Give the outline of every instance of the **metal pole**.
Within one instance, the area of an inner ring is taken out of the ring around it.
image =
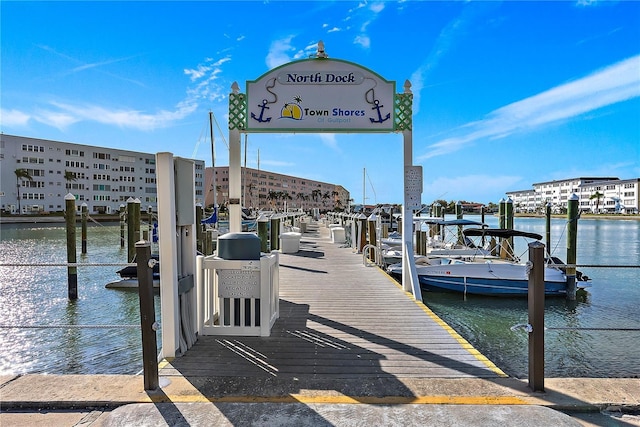
[[[144,380],[144,390],[158,390],[159,384],[157,357],[157,341],[156,332],[157,326],[155,318],[153,279],[152,267],[149,263],[151,256],[150,242],[145,241],[140,241],[135,244],[137,265],[137,271],[139,290],[140,314],[141,325]]]
[[[76,212],[75,205],[75,196],[70,193],[65,196],[65,212],[67,245],[67,262],[74,265],[77,261],[76,254],[76,220],[75,216]],[[67,266],[68,284],[68,298],[75,301],[78,297],[77,280],[77,266]]]
[[[534,391],[544,391],[544,305],[545,301],[544,282],[544,245],[540,242],[533,242],[529,244],[529,261],[531,268],[529,275],[528,288],[528,317],[532,330],[529,334],[528,346],[529,352],[529,372],[528,385]]]
[[[575,266],[577,257],[577,231],[579,215],[578,206],[579,197],[574,193],[568,200],[567,211],[568,228],[567,233],[567,264],[568,266],[566,270],[567,282],[567,291],[566,295],[567,299],[571,301],[576,300],[576,270]]]

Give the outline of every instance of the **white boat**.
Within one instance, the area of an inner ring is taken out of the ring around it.
[[[127,266],[115,272],[120,276],[120,279],[110,282],[105,285],[106,288],[124,289],[133,288],[138,288],[139,284],[137,274],[137,266]],[[159,255],[153,253],[150,257],[156,261],[152,270],[153,284],[154,288],[159,288],[160,283],[159,262]],[[135,263],[135,255],[133,261]]]
[[[503,259],[476,257],[472,260],[466,260],[449,257],[431,257],[421,263],[417,263],[416,268],[422,290],[452,291],[470,294],[501,296],[528,296],[529,268],[526,264]],[[544,273],[545,295],[552,296],[565,296],[567,289],[567,278],[564,269],[556,257],[553,262],[545,265]],[[534,233],[529,233],[508,229],[473,229],[464,231],[466,236],[499,237],[505,239],[516,237],[525,237],[539,240],[543,237]],[[402,267],[396,264],[387,269],[394,276],[401,275]],[[580,275],[576,275],[582,288],[588,278]]]

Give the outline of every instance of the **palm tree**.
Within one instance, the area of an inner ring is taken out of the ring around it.
[[[327,191],[322,195],[323,201],[323,207],[325,206],[325,202],[331,197],[331,194]]]
[[[603,194],[598,191],[597,191],[589,197],[589,201],[590,200],[596,199],[596,206],[595,213],[598,213],[599,209],[599,206],[601,198],[604,197],[604,194]]]
[[[19,168],[14,171],[14,172],[16,176],[17,192],[18,206],[18,213],[21,214],[20,189],[21,183],[23,180],[33,181],[33,179],[28,170],[23,168]]]
[[[65,170],[64,174],[64,178],[67,182],[67,184],[66,188],[69,189],[70,189],[70,182],[72,181],[76,181],[77,179],[77,178],[74,172],[68,171]]]
[[[277,200],[279,196],[277,192],[272,190],[270,190],[267,196],[268,201],[269,200],[272,210],[276,210],[274,208],[274,200]]]

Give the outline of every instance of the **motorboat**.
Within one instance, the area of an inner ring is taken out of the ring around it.
[[[421,288],[428,291],[446,291],[470,294],[500,296],[528,296],[529,273],[530,267],[525,263],[521,263],[517,258],[505,259],[494,257],[475,257],[471,259],[463,257],[429,257],[416,263],[416,269]],[[565,296],[567,291],[567,282],[566,269],[558,258],[552,258],[545,264],[544,275],[545,296]],[[464,230],[465,236],[478,236],[508,239],[515,237],[523,237],[541,240],[542,236],[538,234],[509,229],[499,229],[480,228]],[[389,266],[388,270],[392,275],[401,277],[402,268],[401,264]],[[588,277],[581,274],[576,274],[578,287],[585,287]]]

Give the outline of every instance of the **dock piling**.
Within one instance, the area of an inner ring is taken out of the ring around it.
[[[81,226],[81,253],[86,256],[87,253],[87,230],[88,210],[88,206],[86,203],[82,203],[81,208],[82,217]]]
[[[138,287],[139,295],[143,361],[144,381],[144,390],[158,390],[159,384],[157,357],[157,342],[156,331],[157,327],[155,316],[152,267],[149,263],[151,259],[151,246],[149,241],[140,241],[135,244],[137,265]]]
[[[74,265],[77,261],[76,248],[76,219],[75,196],[69,192],[65,197],[65,218],[66,222],[67,252],[67,262]],[[67,266],[68,286],[68,298],[75,301],[78,297],[78,291],[77,286],[78,282],[77,277],[77,266]]]
[[[135,243],[140,240],[140,203],[139,199],[128,198],[127,203],[127,231],[128,251],[127,262],[133,262],[135,251]]]
[[[529,324],[532,329],[529,333],[528,346],[528,385],[534,392],[539,391],[544,392],[544,307],[545,301],[544,278],[544,256],[545,246],[540,242],[533,242],[529,244],[529,262],[531,269],[529,273],[528,292],[528,314]]]
[[[576,300],[576,267],[575,267],[577,256],[577,230],[579,215],[578,205],[579,199],[577,195],[573,194],[569,199],[567,203],[567,218],[568,222],[567,239],[567,264],[568,266],[566,270],[567,282],[567,300],[574,301]]]

